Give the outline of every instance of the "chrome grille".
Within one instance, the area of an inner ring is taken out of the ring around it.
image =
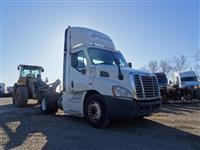
[[[160,96],[160,94],[158,82],[156,77],[154,76],[146,76],[134,75],[135,86],[136,90],[136,94],[138,98],[149,98],[156,97]]]

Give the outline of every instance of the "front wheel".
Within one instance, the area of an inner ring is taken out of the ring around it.
[[[57,112],[58,108],[56,101],[55,96],[51,95],[46,95],[41,98],[41,103],[40,108],[43,114],[55,114]]]
[[[28,91],[27,87],[23,86],[18,86],[16,89],[16,90],[13,96],[13,104],[14,104],[18,107],[22,107],[26,106],[28,101],[28,95],[29,97],[28,92]]]
[[[106,109],[106,107],[103,101],[103,97],[97,94],[94,94],[90,96],[86,99],[86,102],[84,108],[84,115],[87,121],[92,127],[99,128],[106,127],[104,126],[108,125],[109,121],[107,118]]]

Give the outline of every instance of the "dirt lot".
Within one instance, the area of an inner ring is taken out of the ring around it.
[[[164,104],[160,113],[155,114],[151,117],[147,117],[143,120],[120,120],[114,121],[107,129],[96,129],[89,126],[84,119],[73,117],[63,116],[62,112],[60,111],[55,115],[48,116],[42,115],[37,105],[36,106],[32,100],[27,108],[17,108],[11,105],[11,98],[0,98],[0,149],[34,149],[32,150],[41,149],[96,149],[138,149],[142,150],[149,149],[158,149],[175,150],[173,149],[187,150],[200,149],[200,103],[192,104]]]

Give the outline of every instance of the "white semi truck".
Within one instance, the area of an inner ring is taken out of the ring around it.
[[[63,110],[66,115],[85,117],[89,124],[94,127],[104,127],[112,118],[131,117],[141,117],[149,115],[154,112],[158,111],[161,106],[161,100],[158,82],[156,76],[153,74],[137,70],[131,68],[131,63],[127,63],[120,51],[116,50],[114,43],[107,35],[97,31],[80,27],[68,27],[65,32],[64,54],[63,69],[63,90],[58,101],[59,105]],[[44,96],[41,101],[41,111],[46,114],[56,112],[56,104],[53,96]]]
[[[199,99],[200,99],[200,82],[197,75],[194,71],[185,71],[181,72],[178,72],[174,73],[173,80],[173,85],[177,87],[176,88],[180,91],[181,91],[181,97],[186,100]]]
[[[196,74],[194,71],[185,71],[183,72],[178,72],[174,73],[174,77],[172,78],[174,78],[173,82],[174,84],[179,86],[180,87],[185,88],[183,87],[193,88],[197,86],[199,87],[200,85],[200,83]]]

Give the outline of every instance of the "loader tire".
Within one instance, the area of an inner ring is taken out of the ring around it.
[[[27,105],[28,99],[28,91],[27,87],[19,86],[16,88],[16,90],[13,96],[13,104],[14,104],[18,107],[23,107]]]
[[[41,103],[40,108],[43,114],[55,114],[57,112],[58,108],[58,102],[57,104],[58,100],[58,96],[56,95],[45,95],[41,97]]]

